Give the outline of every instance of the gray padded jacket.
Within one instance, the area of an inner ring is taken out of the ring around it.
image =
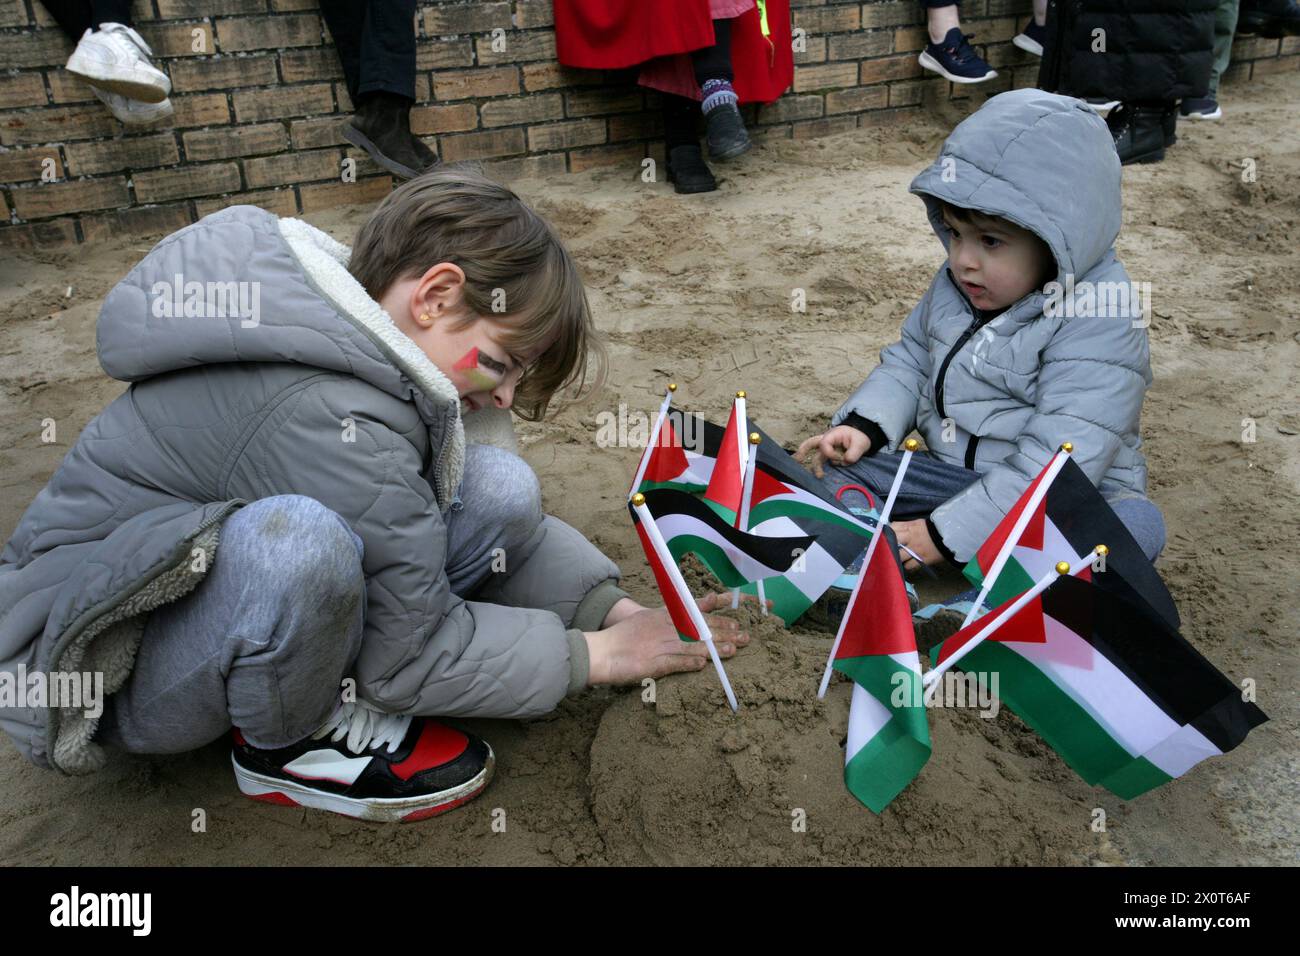
[[[103,672],[105,693],[115,692],[130,673],[146,614],[196,587],[218,547],[221,520],[247,501],[280,494],[309,495],[343,516],[363,541],[368,613],[356,671],[359,694],[386,711],[457,716],[518,717],[544,714],[588,679],[583,630],[596,629],[621,595],[618,568],[570,525],[548,516],[536,533],[541,539],[526,561],[492,577],[469,601],[451,594],[445,572],[445,514],[462,480],[466,431],[483,412],[462,417],[455,387],[347,273],[348,248],[308,224],[242,205],[225,210],[165,238],[106,296],[97,326],[98,357],[109,376],[134,384],[88,424],[51,479],[30,505],[0,556],[0,672]],[[34,763],[72,773],[96,770],[106,757],[94,739],[96,720],[74,706],[0,708],[0,724]],[[168,316],[167,291],[178,282],[244,300],[243,314]],[[480,420],[500,444],[514,439],[507,414]]]
[[[883,349],[878,365],[831,419],[837,426],[852,412],[880,427],[894,451],[915,427],[934,456],[979,471],[983,477],[933,511],[931,521],[958,562],[969,559],[1063,442],[1073,442],[1073,457],[1108,500],[1145,494],[1147,471],[1139,436],[1140,410],[1151,377],[1146,322],[1113,248],[1121,223],[1120,164],[1105,123],[1081,100],[1025,89],[996,95],[954,129],[934,163],[914,179],[909,190],[923,197],[932,227],[947,249],[949,239],[938,200],[1008,220],[1038,235],[1053,252],[1062,289],[1073,288],[1073,305],[1036,290],[984,324],[944,264],[903,326],[901,340]],[[1105,305],[1088,316],[1087,294]]]

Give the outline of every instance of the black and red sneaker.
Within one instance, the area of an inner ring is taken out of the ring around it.
[[[365,820],[404,822],[427,818],[468,802],[484,790],[494,773],[494,754],[486,741],[428,718],[386,714],[359,702],[345,702],[314,735],[290,747],[268,750],[251,747],[236,728],[232,758],[239,789],[251,798],[281,805],[313,807]]]

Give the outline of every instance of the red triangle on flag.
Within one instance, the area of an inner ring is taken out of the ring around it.
[[[1049,462],[1020,497],[975,554],[981,572],[987,574],[1003,545],[1010,535],[1023,510],[1039,485],[1043,480],[1050,463]],[[1045,504],[1040,502],[1038,513],[1032,517],[1019,542],[1023,546],[1041,550],[1043,539],[1043,523]]]
[[[700,640],[701,636],[697,630],[689,612],[662,563],[638,515],[634,513],[634,524],[646,557],[652,569],[658,588],[675,627],[680,635],[692,640]]]
[[[997,629],[986,640],[1002,642],[1041,643],[1046,641],[1041,597],[1036,597]],[[1020,597],[1017,595],[995,609],[977,618],[945,640],[935,664],[940,664],[976,636],[992,621]]]
[[[740,464],[740,426],[737,420],[736,408],[734,404],[721,441],[716,461],[704,497],[738,514],[740,510],[744,476]]]
[[[644,474],[643,481],[654,482],[665,482],[673,480],[685,472],[688,467],[688,460],[670,420],[664,419],[657,441],[650,451],[650,458]]]
[[[760,465],[755,470],[750,502],[751,507],[768,498],[791,493],[792,489],[786,484],[765,471]]]
[[[843,635],[836,656],[836,660],[866,656],[904,653],[916,650],[916,641],[909,602],[896,555],[890,553],[887,539],[874,549],[869,568],[864,568],[862,579],[844,625]]]

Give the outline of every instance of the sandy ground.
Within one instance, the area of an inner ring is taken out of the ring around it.
[[[1144,422],[1153,497],[1166,511],[1171,537],[1160,567],[1181,609],[1187,637],[1235,681],[1253,677],[1270,721],[1236,751],[1128,804],[1083,783],[1009,711],[989,721],[970,709],[933,711],[934,756],[918,780],[879,817],[859,806],[841,779],[849,684],[837,680],[823,704],[812,695],[830,637],[754,621],[755,643],[727,666],[744,707],[731,716],[711,672],[660,680],[653,706],[636,689],[591,691],[542,720],[470,722],[497,750],[500,772],[483,798],[440,819],[395,828],[250,803],[236,792],[223,742],[178,758],[120,758],[94,778],[66,779],[28,765],[7,740],[0,743],[0,860],[12,863],[606,864],[655,863],[1294,864],[1297,860],[1297,609],[1292,572],[1300,483],[1295,246],[1300,239],[1300,76],[1226,88],[1222,123],[1179,126],[1180,141],[1163,164],[1125,170],[1125,223],[1118,250],[1133,279],[1152,283],[1154,375]],[[771,141],[727,169],[721,192],[688,200],[619,168],[516,186],[560,228],[583,266],[611,352],[610,386],[596,401],[519,430],[523,453],[541,476],[547,508],[580,528],[623,566],[630,589],[649,602],[652,582],[621,502],[638,450],[597,447],[599,412],[651,412],[669,375],[681,383],[678,403],[721,420],[733,390],[747,388],[751,415],[787,446],[814,432],[871,367],[942,260],[941,247],[906,187],[968,107],[943,103],[906,125],[806,142]],[[150,246],[128,241],[5,262],[0,269],[0,535],[6,536],[86,422],[122,388],[97,368],[93,324],[101,297]],[[311,220],[349,242],[367,208],[338,208]],[[923,585],[926,599],[956,592],[958,580]],[[44,418],[57,421],[57,445],[39,443]],[[792,289],[806,289],[807,313],[791,314]],[[1242,443],[1242,419],[1256,420],[1256,442]],[[1244,184],[1239,162],[1254,159],[1257,181]],[[1106,832],[1093,832],[1094,807],[1107,811]],[[207,832],[192,832],[194,809],[206,811]],[[503,809],[505,833],[491,826]]]

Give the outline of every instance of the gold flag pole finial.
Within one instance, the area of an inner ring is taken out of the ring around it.
[[[754,445],[761,443],[761,438],[758,432],[751,432],[749,435],[749,442]]]
[[[1067,575],[1070,571],[1070,562],[1062,561],[1055,564],[1055,569],[1059,575]]]
[[[1097,555],[1105,556],[1109,554],[1109,548],[1104,544],[1098,544],[1094,550]]]
[[[633,495],[632,500],[633,505],[639,507],[645,504],[645,495],[639,492]]]
[[[909,438],[904,443],[905,451],[914,452],[919,448],[919,442],[914,438]]]
[[[669,392],[675,392],[679,386],[674,382],[670,382],[667,387]]]
[[[743,390],[739,390],[735,393],[737,398],[742,398],[742,399],[746,397],[746,392]]]
[[[1074,447],[1072,442],[1067,442],[1061,443],[1060,450],[1061,450],[1068,454],[1072,452]]]

